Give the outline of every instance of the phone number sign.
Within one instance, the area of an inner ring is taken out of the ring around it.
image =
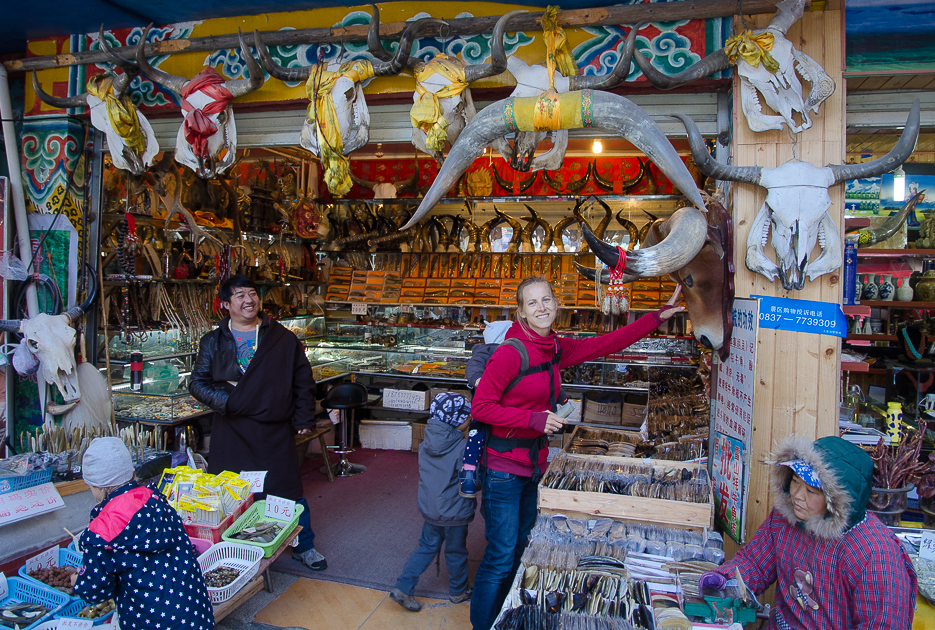
[[[752,296],[760,299],[759,318],[759,327],[763,328],[838,336],[843,338],[847,336],[847,323],[846,318],[839,304],[765,296]]]

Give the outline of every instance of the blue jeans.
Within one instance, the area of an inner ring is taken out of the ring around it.
[[[470,616],[473,630],[489,630],[497,616],[511,585],[527,543],[528,536],[535,523],[537,514],[537,484],[541,475],[527,477],[486,469],[481,472],[483,492],[482,508],[485,521],[486,550],[475,577]]]
[[[296,503],[302,505],[304,509],[299,518],[298,524],[303,528],[298,537],[298,543],[293,550],[296,553],[303,553],[314,548],[314,541],[315,535],[311,527],[310,510],[308,503],[305,497],[296,500]]]
[[[407,594],[412,595],[419,578],[439,552],[443,543],[445,547],[445,557],[449,575],[449,591],[451,596],[461,595],[468,586],[468,555],[466,544],[468,525],[447,527],[438,526],[424,522],[418,546],[409,557],[400,576],[394,586]]]

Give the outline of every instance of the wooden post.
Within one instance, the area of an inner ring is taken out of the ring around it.
[[[751,538],[772,507],[768,484],[769,469],[763,462],[775,445],[791,434],[814,438],[837,433],[841,342],[838,337],[761,329],[758,338],[751,461],[745,531],[746,541]],[[845,83],[843,77],[843,18],[841,9],[817,12],[808,12],[791,27],[787,37],[794,47],[815,59],[836,83],[835,93],[822,104],[818,114],[812,114],[813,126],[799,135],[794,157],[818,166],[845,162]],[[747,270],[744,259],[749,228],[766,197],[765,188],[747,184],[733,184],[733,212],[735,231],[736,296],[745,298],[753,294],[837,303],[842,299],[841,271],[823,275],[799,291],[784,292],[778,279],[771,284],[766,278]],[[793,158],[793,141],[787,130],[753,133],[748,127],[741,108],[739,82],[735,77],[733,112],[733,165],[775,167]],[[829,212],[843,235],[843,185],[836,185],[829,190],[833,205]],[[772,16],[764,15],[746,19],[750,29],[767,27]],[[730,556],[737,546],[730,544],[727,550]],[[819,251],[817,246],[810,257],[814,260]],[[735,33],[743,28],[738,22]]]

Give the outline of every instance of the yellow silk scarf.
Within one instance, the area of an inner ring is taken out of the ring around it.
[[[359,60],[342,64],[337,71],[330,71],[325,68],[319,68],[318,64],[312,66],[311,72],[306,84],[306,92],[310,101],[307,112],[307,122],[315,124],[322,164],[325,166],[325,182],[332,194],[339,196],[347,194],[353,185],[350,175],[349,162],[343,154],[343,140],[331,90],[339,78],[345,77],[356,84],[374,76],[373,66],[369,61]]]
[[[574,58],[571,52],[569,43],[563,29],[558,26],[558,15],[561,9],[557,6],[550,6],[546,8],[541,22],[547,48],[546,65],[549,73],[550,87],[554,87],[554,74],[556,66],[563,76],[570,76],[577,75],[579,71]]]
[[[88,80],[86,88],[88,93],[98,98],[104,103],[110,125],[136,155],[142,155],[147,147],[147,138],[141,131],[137,109],[130,99],[126,94],[118,98],[113,91],[113,84],[115,77],[108,73],[96,75]]]
[[[457,58],[440,53],[416,72],[416,91],[419,96],[411,108],[410,117],[412,126],[426,132],[426,148],[433,151],[442,151],[447,140],[446,129],[449,123],[443,116],[439,99],[460,95],[469,86],[465,81],[464,64]],[[433,93],[425,88],[421,83],[436,73],[448,80],[450,84]]]
[[[550,95],[544,99],[548,92],[538,97],[526,97],[507,99],[504,106],[504,121],[510,132],[525,131],[536,131],[592,127],[592,90],[579,91]]]
[[[774,37],[771,33],[765,32],[754,36],[751,30],[745,30],[740,35],[729,37],[724,48],[729,61],[735,65],[739,57],[752,66],[757,67],[761,61],[767,71],[774,73],[778,71],[780,67],[778,62],[768,53],[773,48]]]

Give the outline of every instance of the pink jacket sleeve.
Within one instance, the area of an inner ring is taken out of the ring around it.
[[[521,366],[520,356],[516,350],[508,346],[501,346],[490,358],[472,401],[472,416],[477,420],[486,424],[523,429],[531,429],[542,432],[548,411],[534,411],[501,405],[501,399],[504,391],[512,379],[519,373]]]
[[[659,312],[645,315],[631,324],[618,329],[610,333],[585,339],[561,339],[562,357],[561,368],[572,366],[620,351],[646,336],[661,324]]]

